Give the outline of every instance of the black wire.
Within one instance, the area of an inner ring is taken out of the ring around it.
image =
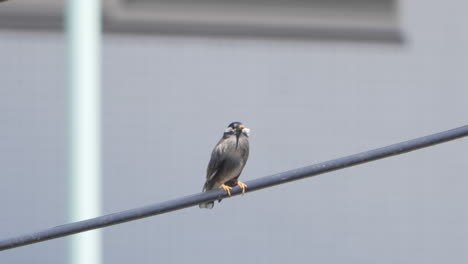
[[[200,193],[150,205],[98,217],[82,221],[66,224],[37,232],[23,235],[3,240],[0,241],[0,250],[4,250],[40,242],[86,231],[122,223],[169,212],[185,208],[226,197],[227,195],[223,190],[214,190],[204,193]],[[250,192],[280,184],[321,174],[375,160],[385,158],[456,139],[463,137],[468,136],[468,125],[465,126],[399,143],[376,149],[300,168],[260,178],[246,182],[248,187],[245,191]],[[231,192],[232,197],[241,193],[240,187],[234,187]]]

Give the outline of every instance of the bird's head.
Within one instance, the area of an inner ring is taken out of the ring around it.
[[[238,137],[242,134],[248,137],[249,135],[250,129],[246,128],[241,122],[232,122],[232,123],[228,125],[228,126],[224,132],[225,135],[235,135]]]
[[[249,137],[249,135],[250,129],[246,128],[241,122],[231,122],[233,123],[229,124],[224,133],[224,138],[226,138],[232,135],[235,135],[236,137],[236,149],[237,149],[239,141],[239,137],[242,135],[246,136],[244,137]]]

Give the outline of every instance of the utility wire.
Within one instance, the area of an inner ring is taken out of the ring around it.
[[[4,250],[27,245],[95,229],[165,213],[197,205],[201,203],[228,197],[222,189],[187,196],[138,208],[131,209],[82,221],[70,223],[50,228],[37,232],[14,237],[0,241],[0,250]],[[249,186],[245,191],[250,192],[269,187],[345,168],[368,162],[401,154],[422,148],[427,147],[463,137],[468,136],[468,125],[461,127],[430,135],[372,150],[355,154],[332,160],[260,178],[245,182]],[[231,192],[232,196],[238,195],[242,192],[239,187],[234,187]]]

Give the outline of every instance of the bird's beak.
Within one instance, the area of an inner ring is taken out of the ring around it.
[[[240,129],[244,129],[246,127],[244,125],[240,125],[239,127]]]

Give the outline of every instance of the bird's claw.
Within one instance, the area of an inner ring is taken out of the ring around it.
[[[229,196],[231,196],[231,192],[229,191],[233,188],[231,187],[230,187],[224,184],[220,185],[220,187],[221,188],[225,191],[226,191]]]
[[[246,193],[245,192],[246,187],[247,189],[247,185],[244,183],[238,180],[237,183],[237,184],[242,190],[242,194]]]

